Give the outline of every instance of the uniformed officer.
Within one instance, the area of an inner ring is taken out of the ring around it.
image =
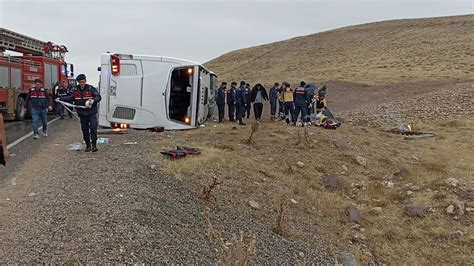
[[[250,98],[250,94],[251,90],[250,85],[249,83],[246,83],[244,88],[243,89],[244,94],[246,102],[246,106],[244,110],[244,114],[243,116],[244,118],[246,114],[247,120],[250,116],[251,104]],[[242,85],[243,80],[241,83],[241,87]]]
[[[96,145],[97,143],[97,129],[98,125],[97,120],[97,104],[101,101],[101,97],[97,89],[90,85],[86,83],[86,76],[83,74],[79,74],[76,79],[79,84],[75,87],[73,92],[71,96],[67,96],[60,99],[63,101],[73,101],[76,106],[79,106],[76,109],[79,117],[84,140],[86,144],[86,152],[97,152],[98,150]]]
[[[219,123],[223,123],[224,121],[225,105],[225,101],[226,89],[227,83],[223,81],[217,91],[216,103],[218,107],[218,121]]]
[[[55,98],[61,98],[67,96],[68,94],[67,92],[66,81],[63,81],[56,87],[55,92]],[[55,106],[55,112],[57,117],[58,115],[62,118],[60,119],[64,119],[65,115],[65,109],[63,105],[59,103],[56,103]]]
[[[26,98],[26,106],[29,106],[31,103],[32,124],[33,135],[34,139],[39,139],[38,125],[38,121],[40,117],[42,121],[42,126],[43,136],[46,137],[48,136],[47,131],[47,112],[52,110],[52,103],[51,98],[47,90],[42,85],[42,81],[39,79],[35,79],[35,86],[30,89]]]
[[[226,92],[226,101],[228,106],[229,120],[231,122],[235,122],[235,115],[236,95],[236,87],[237,83],[236,82],[232,82],[231,84],[231,88]]]
[[[294,96],[295,112],[294,110],[292,121],[294,125],[296,125],[300,112],[301,116],[302,126],[304,126],[308,108],[308,106],[310,102],[310,98],[308,93],[304,86],[307,85],[303,82],[301,82],[299,87],[296,88],[294,92]]]
[[[238,122],[239,120],[239,125],[245,125],[242,120],[245,113],[246,104],[246,100],[245,95],[243,89],[244,89],[242,85],[241,87],[235,89],[235,93],[236,105],[235,103],[236,111],[236,115]],[[237,85],[237,83],[234,84]]]

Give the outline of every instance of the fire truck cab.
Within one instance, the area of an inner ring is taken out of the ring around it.
[[[66,47],[57,45],[50,42],[45,42],[1,28],[0,29],[0,111],[3,115],[5,120],[23,120],[27,114],[25,111],[25,99],[30,88],[34,86],[34,80],[38,78],[42,80],[46,89],[52,94],[54,86],[58,81],[68,81],[68,77],[73,77],[73,65],[65,63],[65,53],[68,52]],[[18,56],[4,54],[7,51],[12,51],[23,55]]]

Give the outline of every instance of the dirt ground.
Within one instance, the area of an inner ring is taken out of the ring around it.
[[[212,122],[197,130],[156,133],[145,131],[133,131],[124,135],[103,135],[110,138],[111,143],[99,146],[99,153],[90,154],[65,150],[67,145],[80,140],[78,121],[64,121],[51,127],[50,137],[41,142],[28,140],[11,151],[15,154],[9,167],[0,170],[0,263],[71,263],[139,262],[210,263],[249,260],[254,263],[334,263],[343,251],[351,253],[360,262],[423,264],[468,264],[474,262],[471,248],[474,241],[473,227],[474,155],[472,147],[474,138],[473,83],[469,81],[454,84],[429,83],[406,86],[389,86],[372,90],[367,86],[336,82],[329,88],[328,96],[337,115],[342,115],[346,121],[338,130],[327,130],[317,127],[294,127],[263,119],[249,144],[252,120],[243,127],[227,122],[223,124]],[[178,145],[186,145],[202,149],[201,155],[176,161],[167,160],[159,153]],[[436,133],[434,138],[410,140],[387,131],[398,126],[399,118],[419,131]],[[422,217],[410,217],[405,212],[406,205],[413,203],[425,208]],[[380,114],[379,110],[398,105],[400,101],[404,106],[397,118]],[[445,116],[446,108],[435,108],[444,105],[447,92],[461,108],[450,108],[452,116]],[[337,175],[342,183],[332,191],[324,187],[328,175]],[[360,210],[361,220],[351,221],[345,211],[350,205]],[[204,191],[215,179],[220,184],[212,190],[208,200],[203,199]],[[390,93],[409,89],[418,88],[408,102],[404,93]],[[357,97],[374,100],[363,105],[351,100]],[[428,119],[412,119],[411,113]],[[455,206],[451,215],[446,210],[450,205]],[[437,113],[436,120],[427,115]]]

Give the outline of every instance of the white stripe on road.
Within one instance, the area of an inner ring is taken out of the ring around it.
[[[16,145],[20,143],[24,140],[33,135],[33,132],[31,132],[18,139],[12,143],[7,146],[7,149],[10,149]],[[57,117],[47,123],[48,125],[60,119],[61,118]],[[41,125],[38,129],[38,131],[42,129],[42,127]]]

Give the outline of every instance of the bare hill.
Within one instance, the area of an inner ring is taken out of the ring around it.
[[[208,62],[206,66],[216,72],[221,80],[238,80],[243,79],[253,82],[262,82],[268,84],[277,81],[297,82],[303,80],[317,83],[332,80],[348,81],[369,84],[384,84],[401,82],[471,80],[474,70],[474,15],[418,19],[395,20],[357,25],[324,32],[230,52]]]

